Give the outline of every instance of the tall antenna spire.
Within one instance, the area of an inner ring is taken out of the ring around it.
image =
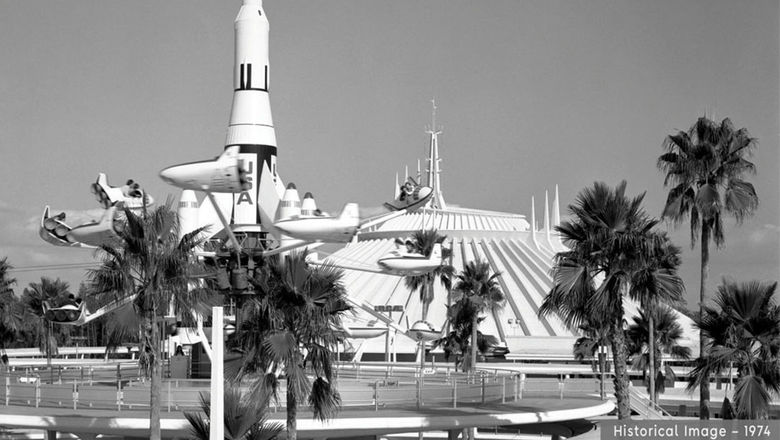
[[[439,164],[440,161],[438,149],[438,136],[441,132],[436,125],[436,112],[437,108],[435,103],[435,99],[432,99],[432,121],[430,129],[425,132],[430,135],[429,156],[428,160],[427,179],[426,184],[431,187],[433,191],[433,196],[425,206],[442,209],[447,208],[441,190],[440,176],[441,170]]]
[[[559,193],[558,186],[556,183],[555,188],[555,193],[553,205],[553,226],[559,226],[561,221],[560,216],[560,208]]]

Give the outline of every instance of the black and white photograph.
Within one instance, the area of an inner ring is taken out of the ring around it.
[[[423,440],[770,439],[780,434],[780,35],[780,3],[776,0],[483,0],[149,0],[0,0],[0,439]]]

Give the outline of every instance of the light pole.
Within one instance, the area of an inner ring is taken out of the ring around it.
[[[387,313],[388,318],[392,321],[392,313],[395,311],[403,313],[404,309],[404,305],[374,305],[373,307],[375,312]],[[386,334],[385,343],[385,362],[391,362],[390,347],[390,325],[388,325]]]
[[[212,307],[212,327],[211,334],[212,338],[211,375],[210,397],[211,395],[210,410],[210,440],[224,440],[224,388],[223,355],[224,351],[223,328],[223,307]]]

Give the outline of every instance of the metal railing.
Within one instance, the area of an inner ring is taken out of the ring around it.
[[[646,419],[669,419],[674,418],[670,414],[659,405],[651,400],[640,392],[635,387],[630,385],[629,387],[630,405],[631,409],[635,411]]]
[[[345,407],[364,407],[376,409],[393,407],[426,406],[451,407],[476,405],[487,403],[506,403],[527,398],[563,398],[592,396],[598,391],[598,382],[588,379],[527,378],[523,375],[481,371],[469,374],[446,370],[434,373],[409,366],[396,367],[391,375],[384,369],[366,368],[340,368],[336,385]],[[128,374],[117,378],[115,366],[112,377],[107,369],[64,369],[61,380],[49,384],[26,371],[0,373],[0,404],[22,406],[71,408],[75,409],[110,409],[118,411],[149,408],[150,382],[119,367],[118,372]],[[162,382],[161,399],[163,410],[172,411],[199,409],[199,394],[208,392],[210,380],[206,379],[169,379]],[[272,403],[272,410],[285,406],[283,385],[279,393],[280,400]]]

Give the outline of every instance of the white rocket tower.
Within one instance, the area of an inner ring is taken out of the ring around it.
[[[258,209],[261,178],[270,179],[277,197],[281,197],[285,189],[277,173],[277,144],[271,112],[269,91],[270,81],[269,42],[269,23],[262,5],[262,0],[244,0],[234,23],[235,33],[235,54],[233,70],[233,99],[225,144],[225,148],[238,146],[241,165],[251,186],[248,190],[236,194],[214,193],[217,206],[234,229],[258,232],[261,221]],[[199,224],[220,225],[219,217],[210,201],[205,198],[199,213]],[[265,176],[263,168],[267,169]]]
[[[257,208],[258,197],[257,190],[263,165],[267,166],[276,181],[276,167],[277,145],[272,119],[269,92],[270,75],[269,52],[269,24],[262,6],[262,0],[244,0],[235,21],[235,55],[233,77],[234,93],[225,147],[236,145],[240,146],[239,159],[243,161],[243,167],[252,185],[250,190],[233,195],[231,224],[259,224],[260,220]]]

